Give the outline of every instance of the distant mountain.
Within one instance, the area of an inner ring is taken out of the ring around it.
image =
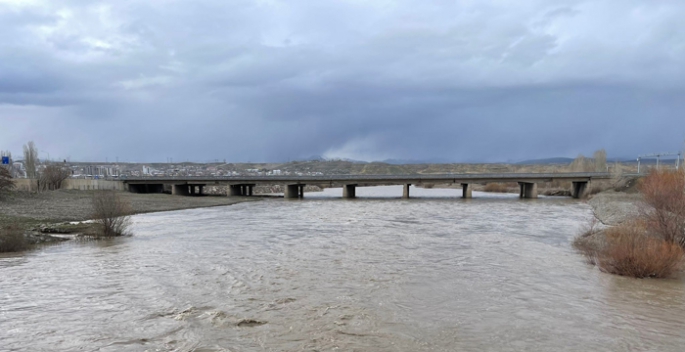
[[[534,159],[528,160],[513,163],[519,165],[533,165],[556,164],[568,164],[573,162],[574,158],[562,157],[557,157],[553,158]],[[613,158],[607,158],[607,163],[637,163],[636,158],[615,157]],[[655,159],[643,159],[642,162],[645,163],[656,163]],[[586,159],[592,160],[591,156]],[[661,159],[664,160],[672,160],[670,159]]]
[[[324,161],[327,160],[323,157],[319,155],[314,155],[307,158],[302,159],[302,161]]]
[[[535,159],[527,160],[519,162],[514,163],[516,164],[521,165],[528,165],[551,164],[567,164],[572,163],[574,159],[573,158],[561,157],[554,157],[556,158]]]
[[[443,159],[435,158],[431,159],[419,159],[421,160],[413,159],[388,159],[377,162],[395,165],[405,165],[428,164],[448,164],[457,163],[453,160]]]
[[[612,163],[618,162],[621,163],[628,163],[635,162],[636,164],[636,158],[629,158],[621,157],[617,157],[615,158],[609,158],[608,157],[607,162]]]

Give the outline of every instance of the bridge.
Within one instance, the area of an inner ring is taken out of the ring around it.
[[[343,198],[356,198],[356,187],[387,185],[403,185],[403,198],[409,198],[410,185],[439,184],[460,184],[463,190],[462,198],[472,198],[472,185],[492,183],[518,183],[520,189],[519,198],[538,198],[538,184],[556,181],[572,182],[572,198],[584,198],[589,184],[594,180],[611,179],[610,173],[505,173],[501,174],[424,174],[402,175],[338,175],[316,176],[221,176],[217,177],[197,176],[167,177],[127,177],[118,179],[124,183],[128,191],[136,193],[163,193],[166,188],[170,188],[173,195],[201,195],[205,186],[227,186],[229,196],[252,196],[254,185],[284,185],[284,198],[303,198],[305,185],[323,186],[328,188],[343,187]]]

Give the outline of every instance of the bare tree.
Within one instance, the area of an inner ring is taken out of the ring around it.
[[[570,164],[570,168],[572,172],[607,172],[607,159],[606,152],[603,148],[594,152],[592,159],[588,159],[581,154]]]
[[[52,190],[56,190],[61,188],[64,181],[71,175],[71,171],[67,168],[56,164],[49,164],[40,172],[38,182],[38,190],[41,191]]]
[[[32,179],[37,179],[37,166],[39,162],[38,155],[38,150],[33,141],[29,141],[23,148],[24,152],[24,165],[26,170],[27,178]]]
[[[622,169],[624,169],[623,165],[619,164],[621,163],[617,161],[615,161],[613,166],[611,169],[612,178],[617,180],[621,178],[623,174],[624,170]]]
[[[597,172],[606,172],[607,170],[607,154],[605,150],[604,149],[600,149],[600,150],[595,151],[593,155],[594,167],[594,171]]]
[[[0,196],[6,191],[13,189],[15,187],[10,170],[7,168],[0,166]]]
[[[581,154],[570,164],[570,168],[572,172],[584,172],[589,171],[590,165],[590,161]]]
[[[127,231],[131,224],[131,215],[133,212],[130,204],[122,199],[116,191],[99,191],[94,194],[92,203],[93,209],[92,217],[100,227],[100,235],[110,237],[126,235]]]

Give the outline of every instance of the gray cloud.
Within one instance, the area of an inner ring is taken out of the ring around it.
[[[226,159],[237,161],[288,160],[316,155],[362,159],[419,159],[436,158],[466,161],[494,161],[554,156],[573,156],[605,147],[614,157],[681,148],[685,130],[683,94],[685,90],[685,5],[680,1],[645,2],[636,0],[558,1],[531,0],[515,2],[392,1],[378,2],[346,1],[170,1],[0,0],[0,148],[19,152],[22,144],[31,139],[53,156],[80,159],[118,158],[137,161]]]

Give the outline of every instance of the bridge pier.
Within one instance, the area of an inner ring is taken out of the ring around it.
[[[471,185],[466,183],[463,183],[461,184],[462,188],[462,198],[468,198],[468,199],[472,198],[472,189]]]
[[[230,196],[242,196],[242,189],[240,185],[229,185],[227,191],[227,195]]]
[[[189,194],[189,186],[186,184],[179,185],[173,184],[171,187],[172,191],[172,195],[188,196]]]
[[[344,185],[343,188],[343,198],[350,199],[356,198],[356,185]]]
[[[164,185],[162,184],[128,184],[127,187],[128,192],[133,193],[163,193],[164,191]]]
[[[253,195],[253,191],[254,185],[252,184],[244,184],[240,185],[229,185],[227,189],[227,195],[230,196],[251,196]]]
[[[304,189],[305,185],[295,184],[293,185],[286,185],[284,191],[284,198],[288,199],[292,199],[303,198],[304,196]]]
[[[402,198],[405,199],[409,199],[410,197],[410,188],[411,184],[404,184],[403,187],[403,194]]]
[[[578,199],[582,199],[586,197],[587,195],[587,190],[589,182],[572,182],[572,188],[571,192],[572,198]]]
[[[538,195],[537,184],[535,183],[519,182],[520,190],[520,198],[529,199],[534,199],[538,198]]]

